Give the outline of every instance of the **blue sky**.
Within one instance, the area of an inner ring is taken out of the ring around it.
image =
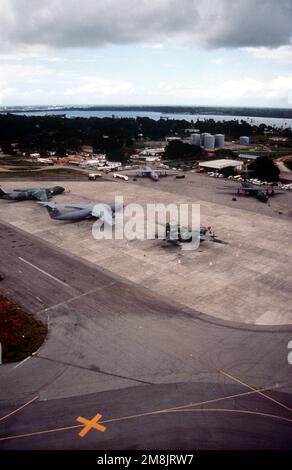
[[[130,8],[138,4],[130,0],[105,0],[101,3],[91,0],[82,0],[84,8],[80,12],[80,2],[73,0],[47,0],[44,7],[34,0],[2,0],[0,43],[0,101],[2,105],[49,104],[151,104],[272,106],[291,107],[292,79],[292,1],[282,0],[275,13],[275,4],[269,0],[236,0],[231,4],[225,0],[217,0],[215,9],[215,2],[186,0],[141,0],[137,11]],[[250,20],[246,17],[249,3],[257,6],[258,18]]]

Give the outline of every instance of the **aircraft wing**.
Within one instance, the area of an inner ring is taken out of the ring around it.
[[[92,209],[91,214],[95,217],[101,220],[109,225],[114,225],[115,221],[114,218],[113,213],[110,206],[106,204],[95,204]]]
[[[56,207],[60,208],[77,209],[83,210],[81,209],[87,209],[89,207],[93,207],[93,205],[83,204],[78,204],[71,203],[67,204],[55,204]]]
[[[145,170],[137,169],[136,170],[132,169],[134,170],[122,171],[121,174],[124,175],[134,177],[139,176],[143,176],[149,173],[144,171]]]
[[[232,190],[243,189],[242,186],[221,186],[223,187],[218,187],[215,189],[220,190]]]
[[[228,243],[215,237],[206,235],[200,235],[200,240],[205,241],[211,241],[217,243],[224,244],[228,244]]]
[[[177,172],[169,170],[155,170],[157,174],[158,173],[160,177],[169,176],[175,176],[180,174],[184,175],[183,174],[182,172]]]
[[[265,191],[268,189],[261,187],[263,186],[260,186],[256,187],[243,187],[240,189],[247,191]]]
[[[48,199],[47,194],[45,190],[37,190],[33,192],[32,195],[34,198],[41,202],[48,202]]]

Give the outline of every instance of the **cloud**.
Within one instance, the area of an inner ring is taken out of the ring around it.
[[[90,0],[48,0],[44,2],[37,0],[1,0],[0,18],[1,22],[0,41],[2,50],[7,48],[41,46],[56,48],[81,47],[94,47],[109,44],[128,44],[137,43],[159,45],[171,41],[210,48],[231,47],[277,47],[290,44],[292,35],[292,0],[282,0],[276,3],[272,0],[195,0],[107,0],[100,1]]]
[[[64,94],[68,96],[76,96],[79,100],[82,96],[85,98],[91,97],[93,99],[97,99],[101,97],[105,97],[109,96],[118,95],[118,96],[131,94],[136,91],[134,87],[131,83],[124,81],[112,80],[108,80],[93,76],[83,77],[81,81],[83,82],[81,85],[74,87],[69,88],[65,90]]]
[[[291,103],[292,89],[292,74],[285,76],[279,76],[270,80],[257,80],[250,78],[246,78],[235,80],[227,80],[217,84],[208,86],[194,83],[187,85],[178,83],[160,82],[156,90],[151,92],[160,96],[169,97],[175,102],[175,100],[180,102],[188,99],[190,103],[194,104],[241,105],[248,105],[252,103],[255,105],[261,104],[271,105],[277,103],[282,103],[282,105],[287,105]]]
[[[83,70],[71,70],[70,68],[60,69],[54,67],[54,60],[52,64],[42,65],[25,64],[21,62],[13,63],[8,62],[1,65],[0,89],[0,101],[2,104],[13,103],[17,104],[52,103],[61,103],[74,102],[86,104],[107,101],[112,98],[117,101],[135,95],[137,90],[135,85],[129,81],[123,80],[105,78],[97,75],[85,75]]]
[[[223,65],[225,63],[224,59],[219,57],[220,58],[214,58],[210,60],[210,63],[213,65]]]
[[[271,63],[269,62],[283,63],[283,64],[292,62],[292,46],[281,46],[277,48],[269,48],[265,47],[255,48],[246,48],[246,50],[253,58],[262,62],[266,62]]]
[[[1,105],[7,98],[9,98],[14,95],[15,91],[15,89],[10,87],[6,87],[6,86],[0,83],[0,101]]]

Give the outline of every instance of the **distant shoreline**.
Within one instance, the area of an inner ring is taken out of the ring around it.
[[[165,114],[184,114],[192,116],[201,115],[222,115],[238,117],[239,116],[254,118],[269,118],[292,119],[292,108],[278,108],[230,107],[192,106],[127,106],[117,105],[113,106],[59,106],[14,106],[0,107],[0,113],[27,113],[32,114],[35,112],[45,112],[49,114],[64,112],[87,112],[102,111],[115,113],[118,112],[151,112]]]

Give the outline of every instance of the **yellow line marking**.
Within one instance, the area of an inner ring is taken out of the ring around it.
[[[286,405],[278,401],[267,395],[260,390],[258,390],[251,386],[245,383],[231,375],[221,370],[219,372],[224,375],[228,377],[246,387],[252,390],[269,400],[287,410],[292,413],[292,409],[290,408]]]
[[[167,413],[175,412],[184,411],[183,408],[198,406],[215,402],[257,393],[259,390],[262,391],[277,387],[278,388],[284,384],[274,386],[270,386],[262,389],[246,392],[239,393],[239,394],[221,397],[215,399],[204,401],[205,402],[190,403],[186,405],[182,405],[175,407],[160,410],[132,415],[121,417],[108,419],[100,422],[102,424],[133,419],[141,417],[149,416]],[[70,426],[52,429],[23,434],[11,436],[3,437],[0,438],[0,441],[10,440],[20,438],[46,434],[63,431],[76,429],[84,426],[82,425],[74,425]]]
[[[124,417],[119,418],[100,421],[100,424],[105,424],[111,422],[125,420],[133,419],[138,417],[154,415],[163,414],[173,413],[188,412],[214,412],[246,414],[253,415],[281,420],[287,422],[292,423],[292,419],[286,418],[282,416],[248,410],[221,409],[201,408],[195,409],[185,409],[181,410],[171,409],[152,412],[143,414]],[[75,425],[66,427],[47,430],[24,434],[19,435],[15,436],[11,436],[0,438],[0,441],[11,440],[19,438],[28,437],[39,435],[46,434],[68,430],[72,430],[78,428],[85,427],[82,425]]]
[[[279,388],[280,388],[288,383],[286,381],[285,383],[277,384],[267,387],[260,389],[256,389],[251,391],[238,393],[236,394],[223,397],[221,397],[209,400],[195,403],[191,403],[187,405],[183,405],[175,407],[170,408],[171,410],[187,408],[191,406],[197,406],[201,405],[210,404],[219,401],[224,401],[224,400],[236,398],[249,395],[252,394],[257,393],[260,391],[264,391]]]
[[[239,394],[235,395],[227,396],[201,402],[194,403],[190,403],[186,405],[183,405],[164,409],[155,411],[142,413],[123,417],[116,418],[112,418],[102,422],[103,424],[106,423],[119,421],[148,416],[166,413],[174,411],[178,411],[182,409],[196,406],[200,406],[212,403],[229,399],[237,397],[245,396],[251,394],[257,393],[259,391],[257,390],[247,392],[243,392]],[[267,390],[273,387],[266,387],[261,390]]]
[[[53,429],[40,431],[29,433],[12,436],[8,436],[3,438],[0,438],[0,441],[11,440],[19,438],[28,437],[38,435],[46,434],[68,430],[84,427],[83,425],[73,425],[75,426],[70,426],[66,427]]]
[[[292,419],[277,415],[260,412],[258,412],[250,410],[246,410],[226,409],[207,408],[205,409],[193,409],[177,410],[169,411],[170,413],[183,412],[222,412],[244,414],[254,415],[259,416],[273,418],[292,423]]]
[[[0,418],[0,422],[1,421],[15,414],[19,411],[27,406],[34,401],[39,398],[39,396],[35,396],[35,397],[23,405],[22,405],[13,411],[6,415]]]

